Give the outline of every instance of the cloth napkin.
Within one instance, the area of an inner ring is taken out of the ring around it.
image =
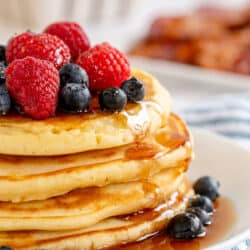
[[[176,111],[182,116],[189,126],[196,127],[204,128],[227,137],[233,140],[237,143],[245,147],[250,150],[250,92],[240,94],[227,94],[215,97],[211,97],[206,100],[199,101],[191,104],[183,103],[178,106]],[[230,248],[227,250],[250,250],[250,234],[249,238]]]
[[[237,245],[239,246],[235,246],[230,249],[233,250],[249,250],[250,248],[250,239],[248,239],[244,241],[239,244]]]
[[[250,92],[242,94],[227,94],[219,96],[209,98],[201,102],[189,104],[181,104],[178,108],[177,112],[183,117],[189,126],[198,127],[210,130],[227,137],[244,146],[250,150]]]

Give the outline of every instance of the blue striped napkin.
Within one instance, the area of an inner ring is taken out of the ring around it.
[[[196,103],[188,104],[181,104],[177,107],[177,111],[185,120],[189,126],[198,127],[210,130],[230,138],[240,144],[244,146],[250,150],[250,91],[249,93],[239,94],[227,94],[220,96],[212,97],[202,101]],[[248,239],[243,241],[235,246],[228,249],[235,250],[250,250],[250,239]]]
[[[183,104],[179,106],[177,112],[185,119],[189,126],[199,127],[210,130],[230,138],[234,140],[238,143],[250,149],[250,91],[249,93],[239,94],[227,94],[210,98],[201,102],[189,104]]]
[[[230,249],[233,250],[249,250],[250,248],[250,239],[246,240],[240,243],[239,245],[232,248]]]

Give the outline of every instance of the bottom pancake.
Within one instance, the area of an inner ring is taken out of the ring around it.
[[[51,250],[87,250],[100,249],[138,240],[154,233],[164,228],[170,218],[171,218],[177,213],[185,209],[187,198],[193,194],[191,187],[188,181],[184,178],[176,191],[172,193],[169,199],[164,203],[151,210],[147,210],[137,213],[121,217],[115,217],[104,220],[93,226],[82,230],[66,231],[55,231],[51,232],[41,231],[1,232],[0,235],[0,245],[7,245],[18,250],[32,250],[36,249]]]
[[[0,231],[33,230],[45,230],[49,231],[60,230],[73,230],[80,229],[92,226],[105,219],[116,216],[132,213],[141,210],[153,208],[165,200],[177,189],[183,180],[185,172],[188,166],[188,162],[182,161],[174,168],[164,170],[154,176],[147,181],[133,182],[109,185],[104,187],[97,187],[75,190],[67,194],[42,201],[37,201],[18,203],[0,202]]]

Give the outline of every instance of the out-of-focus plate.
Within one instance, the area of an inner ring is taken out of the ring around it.
[[[243,91],[250,91],[250,77],[238,74],[236,74],[219,71],[203,69],[193,66],[170,62],[161,60],[144,58],[140,57],[130,57],[130,62],[133,67],[138,67],[149,72],[159,79],[162,84],[170,91],[174,98],[177,104],[181,101],[194,101],[202,99],[206,97],[228,93],[239,93]]]
[[[201,176],[206,175],[211,175],[220,181],[221,185],[220,191],[222,195],[229,198],[235,205],[237,212],[237,221],[230,234],[219,243],[206,249],[209,250],[231,249],[232,247],[236,246],[243,240],[250,239],[250,215],[249,211],[250,207],[249,183],[250,179],[250,152],[228,139],[224,139],[224,137],[213,134],[204,130],[197,129],[193,129],[192,133],[193,133],[195,145],[195,159],[190,168],[189,175],[192,179],[196,179]],[[222,217],[221,223],[223,223],[223,219]]]
[[[250,76],[221,71],[212,70],[184,64],[167,61],[162,60],[145,58],[141,57],[130,57],[130,61],[133,66],[139,67],[156,74],[164,75],[170,78],[179,79],[186,81],[192,81],[199,82],[199,84],[204,85],[208,84],[217,85],[223,86],[227,88],[240,89],[245,89],[250,90]]]

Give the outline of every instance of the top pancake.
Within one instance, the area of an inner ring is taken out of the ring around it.
[[[93,111],[88,113],[76,114],[59,114],[55,117],[40,121],[33,120],[24,116],[15,114],[0,117],[0,154],[14,155],[35,156],[62,155],[87,151],[95,149],[104,149],[128,144],[133,142],[139,137],[156,130],[162,125],[165,116],[169,115],[171,103],[169,94],[159,83],[154,77],[142,71],[134,69],[131,74],[142,81],[145,85],[146,95],[144,101],[136,104],[128,104],[123,112],[115,113],[105,113],[96,108],[97,99],[93,98],[92,103]]]

